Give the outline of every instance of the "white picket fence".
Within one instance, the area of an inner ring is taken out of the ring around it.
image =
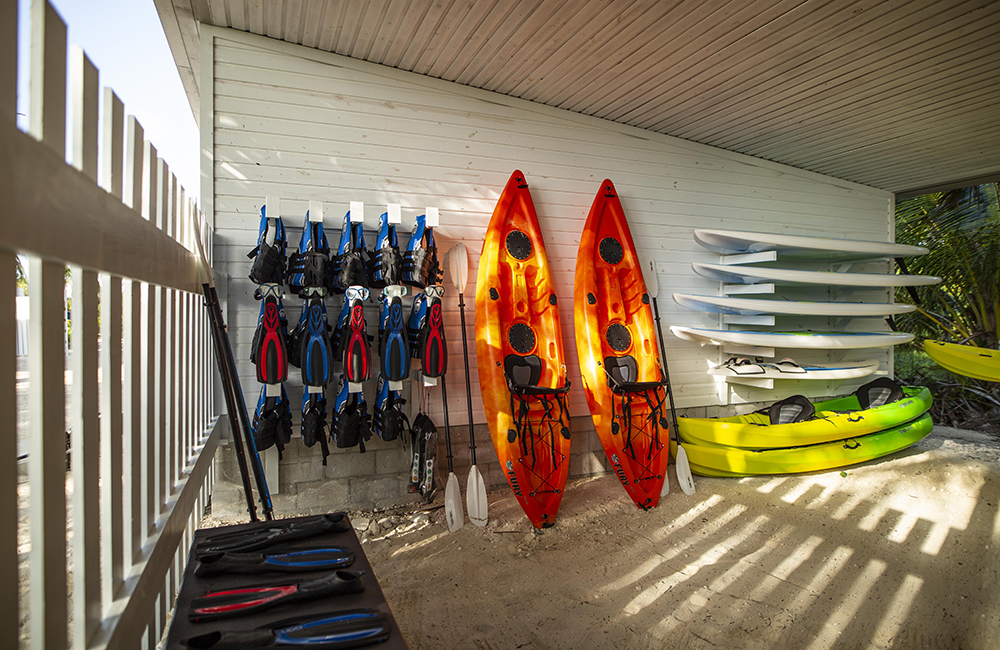
[[[180,581],[193,531],[210,494],[212,460],[219,436],[210,389],[214,369],[201,286],[209,274],[202,250],[211,250],[202,217],[131,116],[110,88],[100,88],[98,72],[81,49],[67,53],[66,26],[46,0],[35,0],[31,10],[30,128],[27,135],[16,127],[17,57],[17,0],[1,0],[0,11],[0,327],[0,460],[8,470],[0,469],[0,571],[8,585],[0,591],[0,648],[19,648],[19,612],[26,612],[31,650],[75,648],[151,648],[160,637]],[[17,451],[15,260],[18,253],[29,259],[28,527],[30,543],[27,598],[17,589],[19,536]],[[72,275],[71,351],[66,355],[64,285],[67,266]],[[70,391],[71,471],[66,468],[66,392]],[[65,161],[67,113],[72,125],[71,165]],[[71,360],[72,383],[65,382],[67,357]]]

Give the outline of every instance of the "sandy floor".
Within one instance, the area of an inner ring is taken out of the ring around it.
[[[673,482],[671,494],[652,512],[634,509],[613,476],[570,482],[556,527],[534,532],[507,489],[490,493],[490,523],[483,529],[468,524],[454,535],[447,532],[441,507],[427,512],[351,513],[409,648],[569,649],[724,648],[1000,648],[1000,445],[994,437],[940,427],[920,444],[889,459],[835,472],[781,478],[697,479],[697,494],[686,497]]]

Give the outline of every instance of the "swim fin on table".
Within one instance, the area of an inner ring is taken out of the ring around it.
[[[267,396],[267,386],[262,386],[258,402],[253,416],[252,429],[255,445],[258,452],[265,450],[273,446],[277,447],[280,460],[286,444],[290,443],[292,432],[292,415],[288,397],[283,385],[278,396]]]
[[[281,543],[309,538],[325,534],[348,531],[351,527],[349,521],[344,513],[329,513],[303,520],[269,522],[266,526],[255,527],[249,530],[225,531],[207,535],[196,544],[195,551],[198,556],[223,552],[251,552]]]
[[[300,616],[246,631],[214,631],[184,640],[183,644],[193,650],[246,650],[254,648],[309,648],[313,650],[344,650],[383,642],[389,638],[391,627],[387,615],[369,608],[338,611],[305,617]]]
[[[363,572],[338,570],[322,577],[293,583],[228,589],[209,592],[193,600],[188,613],[189,619],[193,622],[202,622],[243,616],[298,602],[311,601],[329,596],[359,593],[365,589],[362,579]]]
[[[262,206],[260,211],[261,216],[257,246],[246,255],[253,260],[249,277],[255,284],[283,284],[285,278],[287,241],[285,229],[281,218],[276,215],[270,217],[266,216],[266,206]]]
[[[204,555],[197,558],[194,574],[199,577],[234,574],[290,573],[301,573],[345,568],[354,563],[355,554],[344,546],[329,546],[329,547],[305,549],[274,554],[256,553],[222,552]]]

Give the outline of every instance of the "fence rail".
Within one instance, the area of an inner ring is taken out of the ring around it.
[[[1,0],[0,15],[0,193],[5,199],[0,215],[0,427],[0,457],[8,469],[0,471],[0,575],[18,575],[18,527],[15,267],[18,254],[29,259],[28,517],[30,532],[29,587],[26,601],[13,589],[0,590],[0,648],[19,647],[19,610],[27,610],[32,649],[152,647],[161,636],[169,607],[176,594],[194,528],[210,494],[212,462],[219,435],[209,388],[212,369],[207,317],[199,294],[211,271],[194,250],[211,250],[202,216],[112,90],[99,86],[99,72],[78,47],[67,53],[66,26],[46,0],[34,0],[31,10],[30,128],[23,134],[16,125],[17,57],[17,0]],[[66,351],[66,268],[72,281],[71,346]],[[67,394],[69,407],[71,468],[66,467]],[[73,138],[68,165],[65,145],[68,114]],[[66,383],[67,357],[73,381]]]

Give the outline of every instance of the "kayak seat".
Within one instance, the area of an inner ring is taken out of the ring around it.
[[[643,392],[666,385],[667,381],[641,382],[634,381],[638,376],[638,366],[634,357],[630,355],[610,356],[604,359],[604,366],[606,373],[608,386],[616,393],[632,393]]]
[[[504,359],[504,367],[506,379],[511,392],[526,395],[538,395],[559,394],[568,392],[570,384],[567,380],[565,387],[551,388],[538,386],[542,371],[542,359],[536,355],[523,356],[509,353]]]
[[[900,400],[904,395],[902,387],[895,381],[888,377],[880,377],[856,389],[855,395],[858,399],[861,409],[865,410],[885,405]]]
[[[788,424],[805,421],[812,417],[815,412],[815,408],[811,402],[805,397],[801,395],[794,395],[777,402],[771,405],[768,410],[768,414],[771,425]]]

